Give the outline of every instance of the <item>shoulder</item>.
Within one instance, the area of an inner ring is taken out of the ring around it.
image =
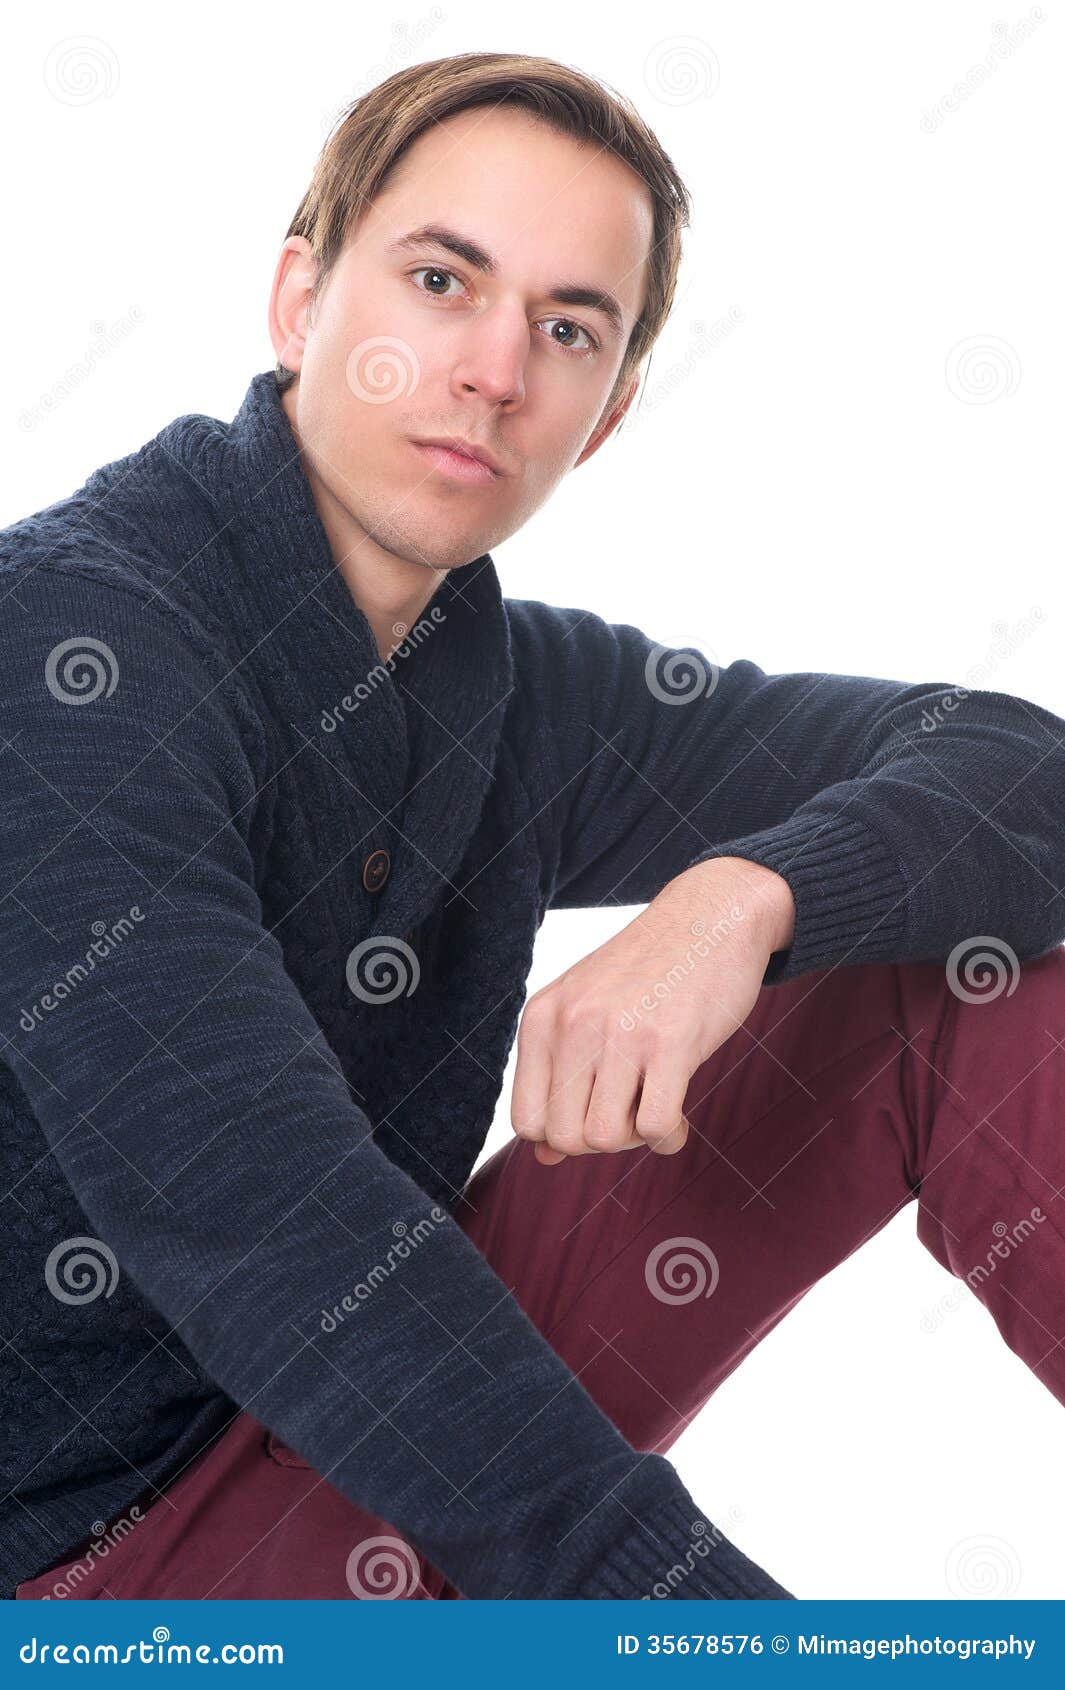
[[[524,678],[547,681],[565,670],[587,670],[589,664],[596,665],[620,654],[632,635],[641,641],[645,638],[637,628],[609,622],[599,614],[586,608],[554,605],[535,600],[506,598],[505,602],[511,633],[515,670]]]
[[[0,689],[6,721],[38,719],[52,701],[81,704],[107,698],[107,716],[78,711],[62,718],[68,735],[75,725],[95,734],[107,720],[115,731],[165,737],[187,720],[189,729],[240,744],[248,764],[262,778],[267,756],[264,722],[228,657],[190,607],[154,588],[151,575],[129,552],[117,557],[94,536],[85,536],[65,511],[53,507],[0,531],[0,668],[4,674]]]
[[[166,470],[158,437],[128,457],[102,466],[72,495],[0,529],[0,646],[38,658],[49,641],[48,660],[57,664],[83,646],[89,663],[94,650],[102,665],[155,672],[160,709],[168,697],[208,692],[227,708],[257,768],[265,752],[263,722],[210,610],[180,586],[180,551],[193,532],[210,531],[200,496],[183,473]]]
[[[689,662],[681,648],[658,643],[636,624],[610,621],[588,608],[556,606],[533,600],[507,599],[506,604],[510,620],[516,683],[533,690],[543,700],[557,698],[563,721],[571,720],[574,707],[612,716],[635,696],[662,695],[661,673],[679,660]],[[703,669],[717,668],[703,659]]]

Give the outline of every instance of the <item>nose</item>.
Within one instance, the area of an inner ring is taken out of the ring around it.
[[[457,394],[466,398],[471,392],[477,392],[493,406],[515,406],[522,402],[525,394],[524,373],[530,342],[530,330],[523,311],[494,303],[471,321],[453,371],[453,384]]]

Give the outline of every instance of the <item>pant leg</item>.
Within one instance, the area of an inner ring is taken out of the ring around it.
[[[1003,1337],[1061,1402],[1065,1402],[1065,1137],[1065,948],[1059,948],[969,1001],[940,964],[861,965],[814,972],[761,992],[747,1021],[693,1075],[684,1105],[692,1130],[684,1150],[671,1158],[638,1151],[573,1158],[545,1168],[525,1141],[513,1140],[477,1170],[466,1189],[461,1223],[545,1336],[635,1448],[665,1452],[749,1351],[823,1277],[916,1198],[918,1238],[983,1301]],[[426,1578],[433,1595],[441,1578],[433,1569]]]
[[[467,1188],[465,1228],[550,1342],[635,1448],[665,1452],[722,1381],[813,1285],[916,1197],[918,1238],[982,1300],[1006,1341],[1065,1403],[1065,1127],[1065,948],[1025,964],[1011,992],[964,1002],[937,964],[864,965],[817,971],[761,992],[747,1021],[693,1075],[684,1107],[693,1129],[683,1152],[669,1158],[639,1151],[573,1158],[545,1168],[523,1140],[509,1144],[477,1171]]]
[[[635,1448],[665,1451],[752,1346],[822,1277],[916,1197],[919,1237],[987,1306],[1006,1340],[1065,1402],[1065,1348],[1060,1344],[1065,1263],[1060,1192],[1065,1183],[1065,1142],[1059,1124],[1065,1030],[1065,949],[1025,965],[1012,993],[979,1003],[961,1002],[937,964],[867,965],[816,972],[761,992],[747,1020],[693,1075],[685,1101],[692,1132],[683,1152],[671,1158],[640,1152],[574,1158],[543,1168],[527,1142],[514,1139],[476,1170],[456,1218],[546,1337]],[[244,1414],[153,1506],[139,1530],[152,1523],[115,1589],[80,1594],[454,1598],[454,1589],[388,1525],[356,1508]],[[347,1574],[362,1558],[378,1577]]]
[[[166,1487],[127,1534],[102,1552],[78,1556],[16,1587],[16,1599],[267,1599],[426,1599],[429,1593],[423,1578],[431,1566],[392,1526],[354,1505],[246,1412],[238,1414],[221,1435]]]

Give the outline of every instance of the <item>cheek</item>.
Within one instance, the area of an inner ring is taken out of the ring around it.
[[[412,344],[400,334],[371,331],[348,333],[323,350],[322,392],[328,395],[330,410],[337,425],[358,437],[370,438],[400,431],[403,417],[409,414],[424,383],[423,364]]]

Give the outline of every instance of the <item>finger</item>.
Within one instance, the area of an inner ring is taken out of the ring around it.
[[[599,1056],[594,1084],[589,1098],[583,1130],[585,1149],[592,1152],[613,1153],[641,1146],[636,1130],[636,1116],[642,1077],[640,1067],[609,1038],[604,1044]]]
[[[675,1058],[667,1064],[657,1063],[644,1074],[635,1125],[640,1138],[657,1154],[677,1154],[686,1144],[689,1128],[683,1107],[691,1076],[678,1067]]]
[[[566,1153],[554,1149],[548,1144],[541,1142],[535,1144],[534,1149],[535,1158],[544,1165],[554,1165],[568,1158]]]
[[[544,1142],[552,1072],[551,1038],[550,1034],[551,1018],[537,999],[530,999],[522,1016],[517,1035],[517,1061],[511,1097],[512,1128],[517,1135],[535,1142]]]
[[[562,1027],[553,1044],[550,1087],[545,1112],[545,1140],[553,1148],[568,1154],[581,1154],[585,1148],[584,1125],[602,1043],[597,1030],[588,1023],[575,1022]]]

